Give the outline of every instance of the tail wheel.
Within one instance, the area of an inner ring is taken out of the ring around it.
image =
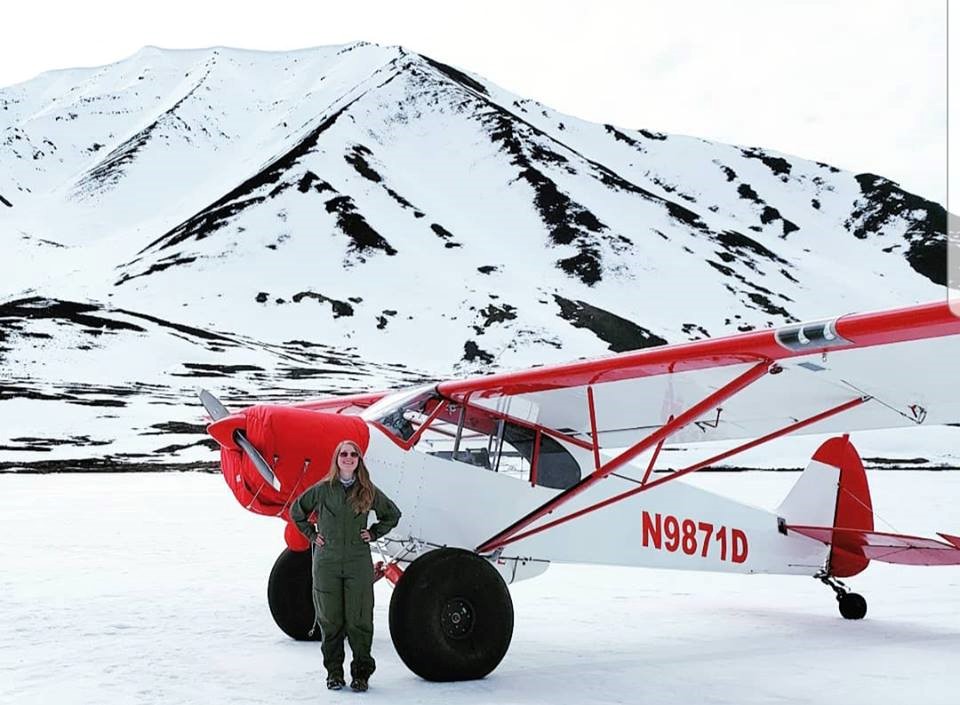
[[[862,619],[866,615],[867,609],[867,604],[865,598],[857,593],[850,592],[838,597],[838,604],[840,613],[845,619],[856,620]]]
[[[268,602],[271,613],[276,623],[284,633],[297,640],[320,640],[321,636],[318,626],[310,636],[316,619],[312,588],[312,563],[310,551],[292,551],[287,547],[278,557],[271,571],[268,582]]]
[[[497,570],[485,559],[469,551],[460,549],[442,548],[430,552],[415,560],[404,573],[394,589],[389,610],[389,623],[392,640],[400,658],[414,673],[429,681],[455,681],[481,679],[495,669],[506,653],[512,636],[514,618],[512,601],[506,585]]]

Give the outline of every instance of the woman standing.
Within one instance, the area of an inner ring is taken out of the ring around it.
[[[324,480],[309,488],[291,505],[290,516],[313,546],[313,589],[315,607],[322,632],[322,650],[329,689],[338,690],[345,685],[343,666],[345,637],[349,642],[353,657],[351,664],[351,689],[366,692],[369,678],[375,669],[375,662],[370,653],[373,633],[374,574],[369,543],[385,535],[397,525],[402,512],[372,483],[358,445],[346,440],[339,443],[334,453],[329,474]],[[378,521],[368,528],[368,515],[371,510],[376,513]],[[316,525],[309,523],[307,517],[316,512]]]

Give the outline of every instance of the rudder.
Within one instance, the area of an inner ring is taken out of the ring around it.
[[[819,526],[872,531],[874,527],[872,503],[866,475],[860,456],[847,435],[828,439],[817,449],[808,465],[777,511],[789,524]],[[847,577],[858,574],[867,567],[870,559],[832,545],[827,566],[829,574],[838,577]]]

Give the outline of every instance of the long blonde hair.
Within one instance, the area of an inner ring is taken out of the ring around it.
[[[330,470],[324,481],[331,484],[339,482],[339,473],[338,458],[341,451],[344,447],[349,446],[356,450],[358,454],[358,465],[355,473],[356,487],[350,495],[350,502],[356,512],[361,513],[369,511],[372,506],[376,490],[370,478],[369,472],[365,464],[361,448],[352,440],[343,440],[337,446],[333,454]]]

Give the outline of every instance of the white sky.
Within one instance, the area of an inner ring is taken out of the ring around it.
[[[9,3],[0,12],[0,87],[22,81],[48,69],[98,65],[120,60],[147,44],[173,48],[224,46],[281,50],[362,40],[403,46],[484,76],[507,89],[585,119],[774,149],[857,171],[870,171],[898,180],[905,188],[942,203],[946,198],[947,52],[947,0],[594,0],[571,3],[536,0],[439,0],[334,0],[279,0],[243,4],[218,0],[163,0],[159,2],[88,0],[78,3],[37,1]]]

